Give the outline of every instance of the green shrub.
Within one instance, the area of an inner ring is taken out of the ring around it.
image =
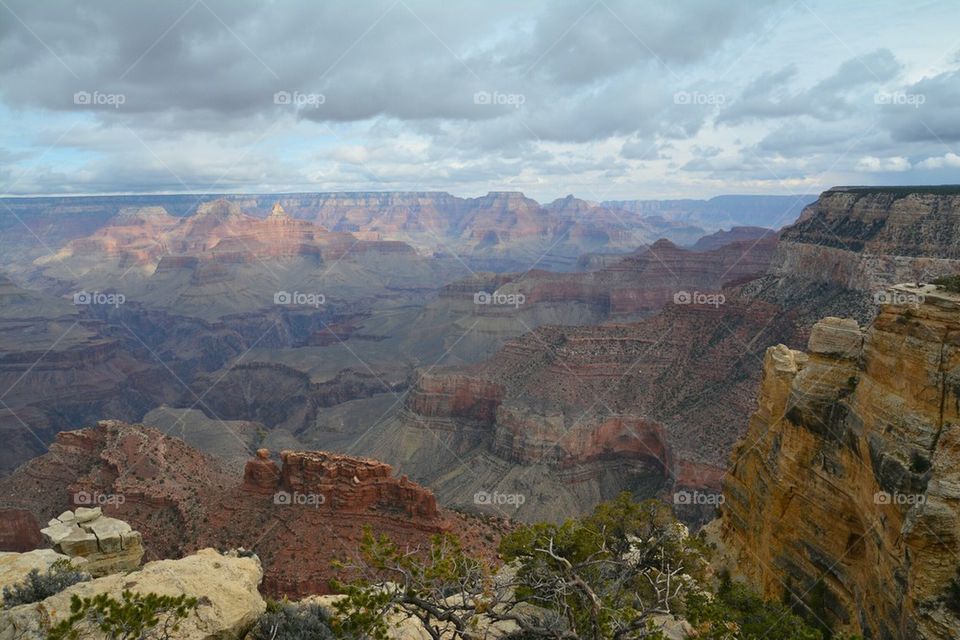
[[[3,587],[3,607],[8,608],[19,605],[39,602],[62,591],[73,584],[90,580],[91,576],[84,572],[74,569],[66,559],[62,559],[55,562],[42,574],[36,569],[31,570],[22,582],[16,584]]]
[[[780,640],[823,640],[822,633],[808,624],[783,604],[764,600],[758,595],[742,585],[725,582],[714,597],[699,591],[691,594],[687,598],[686,616],[704,640],[724,640],[735,638],[739,640],[759,640],[763,638],[776,638]]]
[[[946,289],[947,291],[955,293],[960,293],[960,274],[956,275],[939,277],[933,280],[933,284],[937,285]]]
[[[333,640],[335,637],[329,625],[329,618],[324,610],[317,605],[308,605],[300,606],[285,602],[270,601],[265,612],[259,619],[251,635],[252,640]]]
[[[48,640],[75,640],[88,637],[94,629],[113,640],[170,640],[177,637],[180,623],[198,607],[198,598],[183,596],[163,596],[151,593],[145,595],[124,590],[119,601],[105,593],[91,597],[81,598],[75,595],[71,599],[71,616],[49,629]]]

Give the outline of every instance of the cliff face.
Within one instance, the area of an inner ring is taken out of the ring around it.
[[[837,284],[849,288],[869,291],[899,282],[924,281],[955,272],[960,253],[960,194],[940,193],[919,187],[896,189],[870,188],[837,188],[824,192],[816,202],[806,209],[797,223],[783,230],[772,272],[780,276],[802,274],[810,279]]]
[[[748,432],[733,454],[731,471],[724,482],[725,503],[717,527],[735,570],[771,596],[800,600],[826,625],[884,639],[943,639],[959,637],[960,619],[944,602],[960,567],[960,309],[960,296],[936,288],[899,286],[893,292],[914,302],[883,307],[872,326],[863,332],[854,321],[828,318],[814,326],[806,354],[780,345],[766,350],[757,411],[751,416]]]

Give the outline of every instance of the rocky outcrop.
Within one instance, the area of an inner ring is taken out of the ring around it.
[[[960,567],[960,494],[957,469],[960,446],[960,297],[934,286],[895,286],[889,293],[904,303],[884,306],[872,326],[862,331],[855,321],[828,318],[813,327],[806,354],[781,345],[767,349],[757,411],[751,416],[746,437],[733,453],[731,472],[724,481],[725,501],[717,528],[734,572],[759,587],[767,596],[802,602],[809,616],[828,627],[856,632],[867,638],[899,640],[956,638],[960,632],[960,612],[950,605]]]
[[[130,571],[138,567],[144,554],[141,535],[122,520],[103,516],[100,508],[77,507],[76,511],[66,511],[48,522],[48,527],[40,531],[55,550],[71,558],[73,563],[92,575],[97,577],[114,573]]]
[[[4,587],[21,583],[34,569],[42,574],[48,570],[53,564],[59,561],[68,561],[69,557],[50,549],[38,549],[27,552],[0,552],[0,591]]]
[[[131,527],[142,533],[146,559],[178,557],[206,547],[254,549],[264,564],[264,593],[295,596],[327,592],[335,571],[331,561],[353,556],[366,526],[410,548],[424,548],[431,535],[449,531],[458,535],[470,551],[495,562],[495,544],[505,527],[497,521],[462,516],[439,508],[432,493],[402,476],[396,478],[390,466],[373,460],[321,452],[283,451],[279,466],[264,449],[247,463],[243,478],[224,469],[221,463],[151,428],[105,420],[93,428],[61,433],[48,454],[33,460],[0,482],[0,507],[25,510],[43,521],[78,502],[102,505],[102,509],[81,509],[61,515],[45,532],[68,554],[87,557],[85,566],[133,552]],[[12,524],[0,519],[0,540],[11,537],[5,529]],[[75,525],[78,514],[81,520],[102,513],[108,515]],[[131,525],[98,526],[117,522],[114,517]],[[116,549],[114,533],[119,533],[120,550]]]
[[[176,596],[184,594],[199,599],[197,609],[180,622],[176,636],[189,640],[241,640],[267,607],[258,589],[263,573],[257,557],[242,557],[235,552],[223,554],[213,549],[203,549],[182,559],[153,561],[134,572],[112,575],[76,584],[38,603],[22,605],[6,610],[0,618],[0,640],[39,640],[46,637],[46,625],[54,625],[71,615],[70,601],[73,596],[84,598],[104,594],[119,600],[122,592]],[[84,628],[82,637],[97,640],[107,637],[90,628]]]
[[[410,482],[406,477],[394,478],[391,466],[375,460],[322,452],[281,452],[282,467],[278,467],[269,457],[269,451],[260,448],[255,459],[250,461],[245,468],[243,490],[255,493],[270,494],[292,500],[295,494],[317,496],[317,507],[332,510],[338,513],[360,513],[379,510],[406,513],[409,517],[430,521],[438,518],[440,514],[434,496],[427,490]]]

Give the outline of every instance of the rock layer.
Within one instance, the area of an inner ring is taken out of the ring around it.
[[[50,521],[41,532],[54,549],[69,557],[86,572],[97,577],[113,573],[129,571],[138,568],[144,552],[141,535],[122,520],[103,516],[100,507],[92,508],[79,507],[74,511],[66,511]]]
[[[884,306],[873,325],[862,333],[856,323],[830,317],[813,328],[806,354],[781,345],[767,349],[757,410],[750,419],[747,435],[732,456],[732,470],[724,483],[725,502],[718,528],[735,572],[757,585],[768,596],[803,601],[810,616],[828,627],[856,632],[867,638],[899,640],[956,638],[960,632],[960,612],[944,604],[960,568],[960,459],[960,296],[934,287],[897,286],[891,293],[923,297],[923,302]]]
[[[297,596],[326,592],[334,571],[332,560],[353,557],[365,527],[389,536],[400,545],[422,549],[431,535],[449,531],[461,537],[467,549],[493,561],[496,542],[504,525],[439,509],[432,493],[404,477],[394,477],[391,466],[373,460],[320,452],[284,451],[278,466],[265,449],[248,462],[243,479],[226,471],[218,461],[151,428],[104,420],[93,428],[59,434],[49,453],[36,458],[0,482],[0,508],[27,511],[40,521],[75,505],[77,500],[102,504],[103,521],[120,518],[142,533],[147,559],[178,557],[206,547],[253,549],[263,561],[265,574],[262,588],[268,594]],[[76,542],[84,547],[68,549],[95,561],[94,549],[114,537],[99,534]],[[0,540],[15,539],[20,527],[0,518]],[[51,522],[50,534],[74,526],[71,520],[67,525]],[[101,512],[78,510],[81,520]],[[78,526],[97,528],[97,518]],[[136,532],[120,532],[121,542]],[[56,540],[62,548],[65,538]]]

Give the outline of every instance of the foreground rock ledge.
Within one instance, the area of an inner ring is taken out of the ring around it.
[[[46,637],[44,622],[54,624],[69,616],[71,596],[89,597],[107,592],[118,599],[124,588],[134,592],[176,596],[182,594],[199,598],[202,604],[181,625],[179,637],[195,640],[240,640],[265,610],[266,605],[257,588],[263,574],[259,560],[255,557],[239,557],[223,554],[213,549],[203,549],[193,555],[177,560],[160,560],[146,564],[138,571],[125,574],[115,574],[75,585],[41,602],[0,610],[0,640],[39,640]],[[91,639],[99,640],[103,635]]]

